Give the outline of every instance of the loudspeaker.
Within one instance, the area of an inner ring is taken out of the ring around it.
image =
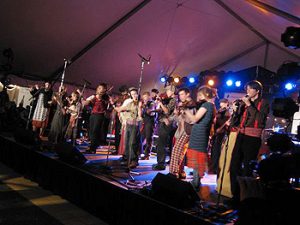
[[[195,206],[196,202],[201,200],[191,184],[188,182],[182,181],[171,175],[166,175],[158,173],[152,181],[152,197],[159,201],[161,201],[177,208],[184,209],[190,208]]]
[[[87,160],[85,157],[76,147],[69,143],[60,143],[55,146],[55,151],[60,159],[65,162],[75,165],[83,165]]]
[[[39,139],[38,135],[31,130],[25,130],[27,129],[17,127],[14,132],[13,134],[16,141],[16,142],[28,145],[38,145],[40,143],[40,139]]]

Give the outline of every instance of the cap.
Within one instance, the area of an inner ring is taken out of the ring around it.
[[[133,91],[137,91],[139,90],[135,87],[131,87],[127,90],[130,92]]]

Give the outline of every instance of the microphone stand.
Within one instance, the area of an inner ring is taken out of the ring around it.
[[[141,68],[139,81],[138,88],[138,95],[140,94],[142,81],[143,75],[144,65],[145,63],[150,64],[151,56],[150,54],[147,59],[142,56],[142,55],[138,53],[138,55],[141,59]]]
[[[143,75],[144,66],[145,62],[148,64],[150,64],[151,55],[149,55],[147,59],[142,56],[142,55],[138,53],[138,55],[141,59],[141,68],[139,81],[138,86],[138,96],[140,96],[141,87]],[[133,176],[130,174],[140,175],[140,173],[136,172],[134,172],[130,170],[131,156],[133,150],[130,146],[129,152],[128,165],[128,174],[130,178],[130,180],[128,180],[127,179],[126,184],[130,182],[131,181],[135,182],[135,180]],[[134,127],[132,131],[133,134],[136,134],[136,129],[139,129],[139,124],[137,127],[137,119],[136,117],[133,121]],[[131,140],[129,140],[129,143],[131,143],[135,140],[132,140],[136,137],[131,136]],[[139,107],[139,105],[137,108],[137,118],[138,116]],[[139,102],[139,99],[138,100]]]
[[[29,128],[29,123],[31,119],[32,110],[33,106],[32,103],[33,105],[33,98],[30,98],[30,103],[29,104],[30,108],[28,118],[27,117],[26,130],[30,129]]]

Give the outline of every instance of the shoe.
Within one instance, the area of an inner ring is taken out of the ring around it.
[[[152,167],[153,170],[165,170],[166,166],[165,168],[165,165],[157,164],[153,164]]]
[[[132,169],[136,168],[139,164],[138,162],[134,161],[133,161],[129,164],[129,168]]]
[[[198,181],[193,180],[191,181],[190,182],[196,192],[199,192],[200,190],[201,181],[200,180]]]
[[[179,179],[186,179],[186,173],[183,171],[179,173]]]
[[[127,162],[127,159],[123,156],[118,159],[120,162]]]
[[[141,159],[142,160],[149,160],[149,155],[144,155],[146,156],[142,156]]]

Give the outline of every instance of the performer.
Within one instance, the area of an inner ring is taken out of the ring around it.
[[[176,103],[175,94],[175,86],[171,85],[165,87],[167,98],[164,102],[159,98],[155,101],[157,101],[157,106],[160,110],[159,117],[158,131],[157,150],[157,164],[153,164],[152,167],[153,170],[165,170],[165,162],[166,154],[165,149],[168,145],[173,128],[173,121],[172,121],[170,116],[172,115],[175,108]]]
[[[48,119],[49,109],[51,102],[52,94],[53,92],[50,87],[50,83],[46,81],[44,84],[44,87],[38,90],[33,91],[32,93],[34,93],[33,97],[38,96],[37,104],[35,108],[32,120],[32,125],[34,133],[35,132],[39,129],[40,129],[39,135],[42,136],[45,128],[47,125]]]
[[[192,122],[187,119],[185,115],[185,110],[190,110],[193,115],[196,110],[196,105],[190,96],[190,90],[186,88],[181,88],[178,92],[180,103],[179,101],[178,106],[174,111],[175,117],[175,121],[177,121],[177,128],[174,136],[176,140],[172,151],[169,170],[171,174],[175,175],[177,178],[184,179],[187,177],[184,171],[184,166],[183,162],[186,152],[187,148],[184,146],[189,142],[189,138],[191,133],[192,126]]]
[[[141,126],[142,116],[142,102],[138,102],[138,92],[137,88],[133,87],[131,87],[130,89],[129,87],[129,92],[131,99],[131,101],[126,104],[119,107],[114,106],[114,109],[119,112],[126,111],[127,113],[126,123],[125,136],[125,153],[123,159],[124,159],[122,163],[127,164],[130,169],[135,168],[139,165],[138,163],[138,159],[141,145],[140,124]]]
[[[233,150],[231,163],[230,168],[230,173],[231,187],[233,195],[233,201],[238,202],[239,200],[239,188],[237,180],[237,176],[252,176],[252,171],[250,166],[250,162],[257,159],[258,154],[261,144],[261,136],[262,132],[265,127],[267,118],[269,111],[269,105],[268,101],[262,98],[263,85],[258,81],[254,80],[247,83],[246,86],[247,95],[240,100],[238,106],[240,107],[235,107],[233,111],[239,111],[241,116],[239,122],[239,132],[237,136],[236,142]]]
[[[229,125],[230,114],[229,109],[229,100],[224,98],[219,101],[220,107],[216,114],[216,119],[214,128],[215,132],[215,133],[212,138],[211,143],[211,150],[210,171],[215,174],[217,174],[219,166],[219,160],[223,139],[227,131],[227,129]]]
[[[151,90],[151,97],[153,101],[157,101],[156,100],[158,96],[159,92],[158,90],[154,88],[154,89]]]
[[[205,100],[207,102],[202,103],[200,108],[199,108],[194,116],[189,110],[185,110],[186,117],[191,120],[194,124],[192,128],[188,149],[187,156],[187,166],[193,168],[193,179],[192,184],[196,190],[198,190],[203,176],[206,169],[207,159],[207,150],[209,137],[211,129],[215,116],[216,111],[214,103],[214,100],[217,95],[216,90],[210,87],[206,86],[202,86],[198,89],[197,96],[197,101],[203,102],[201,101]]]
[[[144,156],[140,158],[143,160],[148,160],[151,149],[152,143],[152,139],[153,131],[155,123],[155,117],[156,113],[154,112],[155,108],[155,104],[152,100],[149,92],[144,92],[142,96],[143,101],[142,112],[143,123],[142,130],[142,143],[144,139],[145,141],[146,139],[146,143],[144,147],[143,146],[144,152],[143,151]]]
[[[65,113],[66,115],[65,107],[67,104],[66,94],[66,90],[64,86],[60,86],[59,88],[59,92],[54,94],[52,100],[53,103],[56,103],[56,110],[52,120],[51,125],[50,131],[48,136],[48,140],[54,144],[56,144],[62,142],[64,138],[65,124]]]
[[[107,109],[109,101],[109,97],[106,92],[107,92],[107,84],[105,83],[100,83],[97,88],[96,90],[96,94],[89,97],[88,97],[84,103],[84,105],[91,105],[92,109],[91,115],[89,121],[89,135],[91,143],[90,145],[90,149],[85,152],[89,153],[96,153],[96,150],[99,145],[102,144],[106,143],[106,137],[104,137],[104,120],[105,112]]]
[[[127,117],[129,114],[129,113],[125,111],[120,111],[122,112],[117,112],[118,114],[116,118],[116,131],[115,129],[116,137],[115,143],[116,145],[116,151],[117,149],[119,155],[124,155],[125,151],[125,142],[126,144],[125,137],[126,123]],[[121,91],[121,95],[117,102],[115,103],[113,104],[118,107],[121,106],[125,106],[132,101],[129,95],[127,86],[125,85],[122,86],[119,89],[120,93]],[[121,158],[121,160],[126,161],[128,160],[124,158],[125,156]]]
[[[73,133],[75,132],[74,129],[76,125],[76,121],[78,118],[79,109],[81,108],[81,103],[80,105],[79,97],[80,95],[78,91],[73,91],[75,92],[72,92],[70,101],[69,106],[65,112],[70,114],[69,122],[66,131],[65,137],[68,141],[68,139],[76,138],[77,134]]]

